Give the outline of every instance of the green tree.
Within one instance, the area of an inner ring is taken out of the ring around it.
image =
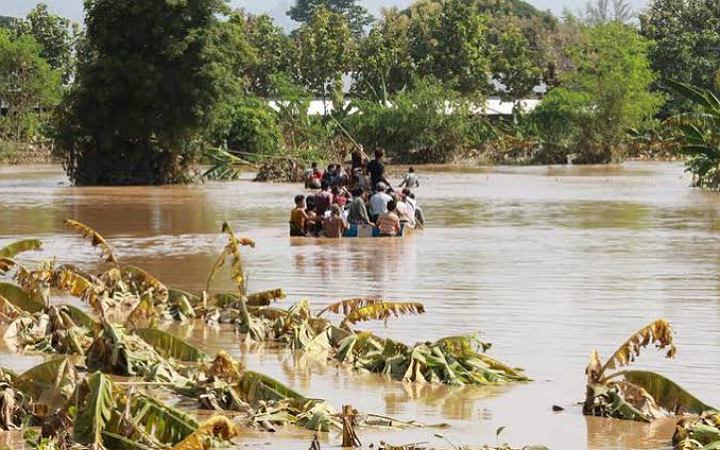
[[[670,86],[670,82],[681,82],[705,89],[713,89],[720,69],[720,0],[655,0],[640,18],[641,33],[647,38],[656,42],[649,53],[653,67],[659,74],[657,88],[668,94],[669,100],[660,114],[664,117],[681,112],[688,112],[693,106],[692,101],[677,93]]]
[[[364,29],[373,22],[373,18],[364,7],[359,4],[357,0],[296,0],[295,4],[290,8],[287,14],[295,21],[304,24],[310,21],[318,9],[325,9],[343,16],[349,25],[354,36],[358,37],[364,34]]]
[[[513,24],[509,24],[506,29],[500,30],[493,52],[492,65],[493,78],[504,87],[500,91],[501,97],[515,102],[533,95],[533,90],[542,80],[543,71],[540,67],[538,61],[538,52],[530,47],[528,40],[519,28]]]
[[[430,5],[420,5],[423,9],[417,8],[412,11],[410,31],[410,51],[420,76],[430,76],[442,81],[463,94],[472,94],[490,91],[490,46],[487,39],[486,19],[477,12],[476,6],[472,0],[446,0],[438,11]]]
[[[7,116],[0,118],[0,139],[24,142],[35,137],[38,131],[39,120],[40,116],[47,107],[52,106],[59,100],[60,92],[60,77],[58,72],[53,70],[41,55],[41,46],[30,36],[22,35],[13,40],[7,30],[0,30],[0,103],[4,103],[7,107]]]
[[[401,14],[395,9],[383,11],[383,17],[360,43],[356,67],[353,74],[354,81],[353,88],[354,93],[366,99],[385,100],[409,85],[412,78],[413,64],[409,51],[408,31],[410,24],[410,20],[408,16]]]
[[[342,15],[321,8],[316,10],[314,15],[309,22],[299,29],[297,33],[297,43],[299,58],[299,72],[304,84],[313,92],[325,100],[330,96],[334,100],[341,98],[343,85],[342,78],[344,74],[350,71],[355,57],[355,47],[351,32],[346,21]]]
[[[569,145],[569,150],[577,153],[576,163],[608,163],[626,138],[627,129],[638,127],[645,121],[652,118],[662,104],[663,96],[648,91],[655,78],[648,59],[649,41],[642,37],[632,28],[613,22],[585,28],[585,41],[579,46],[567,49],[576,69],[561,76],[561,85],[550,91],[534,114],[538,119],[547,145]]]
[[[297,78],[297,53],[292,39],[285,34],[282,29],[274,24],[272,18],[266,15],[252,16],[247,17],[246,29],[249,43],[254,48],[256,56],[255,61],[246,67],[246,74],[248,78],[250,89],[257,95],[265,97],[270,96],[273,89],[273,78],[280,76],[291,78]]]
[[[214,45],[215,31],[224,8],[222,0],[163,0],[144,2],[132,0],[92,0],[87,3],[85,34],[79,49],[77,75],[72,90],[67,94],[57,120],[57,152],[63,159],[71,180],[77,184],[164,184],[186,180],[186,170],[195,156],[196,148],[193,143],[210,119],[209,113],[227,85],[225,64]]]
[[[30,11],[25,20],[19,21],[17,27],[18,32],[31,35],[41,46],[41,56],[46,59],[52,68],[60,70],[63,75],[63,81],[68,82],[72,76],[73,54],[74,44],[79,32],[78,26],[66,18],[50,13],[46,4],[40,3],[34,9]]]

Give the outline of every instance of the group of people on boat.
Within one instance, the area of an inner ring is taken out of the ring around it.
[[[393,237],[402,235],[406,229],[424,226],[424,216],[418,205],[412,190],[419,187],[419,181],[412,166],[408,171],[398,189],[394,189],[386,177],[383,161],[384,151],[379,147],[375,152],[375,158],[369,162],[362,149],[359,148],[352,153],[352,165],[349,173],[339,164],[330,164],[325,171],[320,170],[315,162],[305,173],[305,187],[311,189],[319,189],[314,195],[296,195],[295,205],[290,214],[290,236],[322,236],[331,238],[350,237],[358,237],[363,231],[370,236],[382,236]]]

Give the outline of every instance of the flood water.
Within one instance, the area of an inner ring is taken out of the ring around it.
[[[361,410],[429,424],[448,423],[449,428],[391,431],[363,430],[360,435],[365,445],[382,440],[396,444],[426,441],[439,447],[444,442],[432,436],[440,432],[454,443],[467,445],[496,444],[496,428],[506,426],[498,440],[516,445],[541,444],[557,450],[669,448],[674,422],[666,421],[644,424],[583,417],[577,404],[584,395],[584,367],[593,348],[606,358],[629,334],[657,317],[669,319],[677,332],[678,358],[665,361],[651,349],[642,355],[635,366],[663,372],[708,403],[720,406],[717,378],[720,373],[720,196],[692,189],[680,163],[629,163],[617,166],[505,168],[471,171],[422,169],[418,199],[429,220],[429,229],[406,239],[299,240],[287,238],[287,219],[298,185],[266,185],[243,181],[178,187],[74,188],[57,167],[0,168],[0,245],[21,237],[39,237],[46,243],[43,255],[97,269],[97,251],[63,229],[62,220],[71,216],[99,230],[115,248],[122,262],[140,265],[172,286],[199,292],[225,239],[219,233],[222,221],[229,220],[238,234],[255,238],[258,247],[245,251],[251,291],[281,287],[288,293],[287,305],[306,296],[317,309],[336,299],[365,295],[424,302],[428,313],[360,327],[412,343],[446,336],[479,332],[482,339],[493,343],[490,355],[526,370],[534,382],[500,387],[407,385],[374,375],[359,375],[323,363],[323,359],[266,348],[245,348],[231,329],[210,330],[198,325],[173,329],[211,351],[224,348],[252,369],[265,372],[308,396],[328,399],[336,409],[347,403]],[[286,429],[275,434],[252,432],[239,443],[246,448],[307,449],[313,435],[303,430]],[[22,370],[36,363],[38,358],[0,353],[0,364]],[[340,437],[333,433],[323,439],[323,448],[339,447]],[[233,289],[226,276],[215,289]],[[567,408],[563,413],[552,413],[553,404]]]

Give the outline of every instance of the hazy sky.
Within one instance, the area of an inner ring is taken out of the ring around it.
[[[230,0],[234,7],[242,7],[253,13],[267,13],[278,19],[285,20],[285,13],[292,0]],[[54,12],[81,21],[83,16],[82,8],[83,0],[45,0]],[[39,1],[35,0],[0,0],[0,15],[20,17],[25,15]],[[568,0],[525,0],[542,10],[549,9],[556,13],[560,13],[565,6],[573,11],[577,11],[585,4],[585,0],[578,1]],[[361,0],[362,4],[366,6],[371,12],[376,13],[384,6],[395,6],[404,7],[410,4],[413,0]],[[646,6],[648,0],[629,0],[633,7],[639,10]]]

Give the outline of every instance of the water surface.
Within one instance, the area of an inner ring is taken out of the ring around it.
[[[198,325],[173,329],[212,351],[223,348],[252,368],[270,374],[309,396],[327,398],[338,409],[347,402],[362,410],[430,424],[449,423],[441,433],[457,444],[494,444],[496,428],[506,426],[499,440],[516,444],[537,443],[559,450],[668,448],[673,421],[659,421],[649,425],[583,417],[577,404],[584,392],[584,368],[592,348],[607,356],[634,330],[659,317],[669,318],[677,333],[678,357],[668,361],[650,351],[642,355],[637,366],[662,372],[711,404],[720,405],[717,377],[720,372],[720,300],[720,196],[691,189],[681,164],[630,163],[603,167],[549,167],[422,171],[418,199],[429,218],[429,229],[406,240],[299,240],[286,237],[288,214],[299,185],[261,185],[247,181],[175,187],[73,188],[56,167],[2,168],[0,174],[0,244],[20,237],[37,236],[47,242],[44,255],[97,268],[97,252],[63,229],[62,220],[68,216],[91,225],[107,237],[123,262],[140,265],[173,286],[200,291],[224,238],[217,231],[227,219],[238,233],[256,239],[257,249],[246,251],[251,290],[283,287],[289,295],[287,304],[305,297],[318,309],[339,298],[376,294],[390,299],[423,301],[427,314],[363,327],[410,343],[450,335],[480,332],[482,339],[493,343],[491,355],[528,371],[533,383],[488,388],[406,385],[377,376],[354,374],[315,358],[267,348],[245,348],[231,329],[208,330]],[[311,433],[290,429],[274,434],[251,432],[241,442],[250,448],[308,449]],[[407,431],[362,431],[363,444],[384,440],[397,444],[422,441],[441,446],[433,428]],[[22,369],[37,363],[37,357],[16,357],[0,346],[0,364]],[[324,447],[338,446],[339,437],[332,434],[324,440]],[[232,289],[228,281],[219,280],[217,289]],[[552,413],[552,404],[567,408],[564,413]]]

